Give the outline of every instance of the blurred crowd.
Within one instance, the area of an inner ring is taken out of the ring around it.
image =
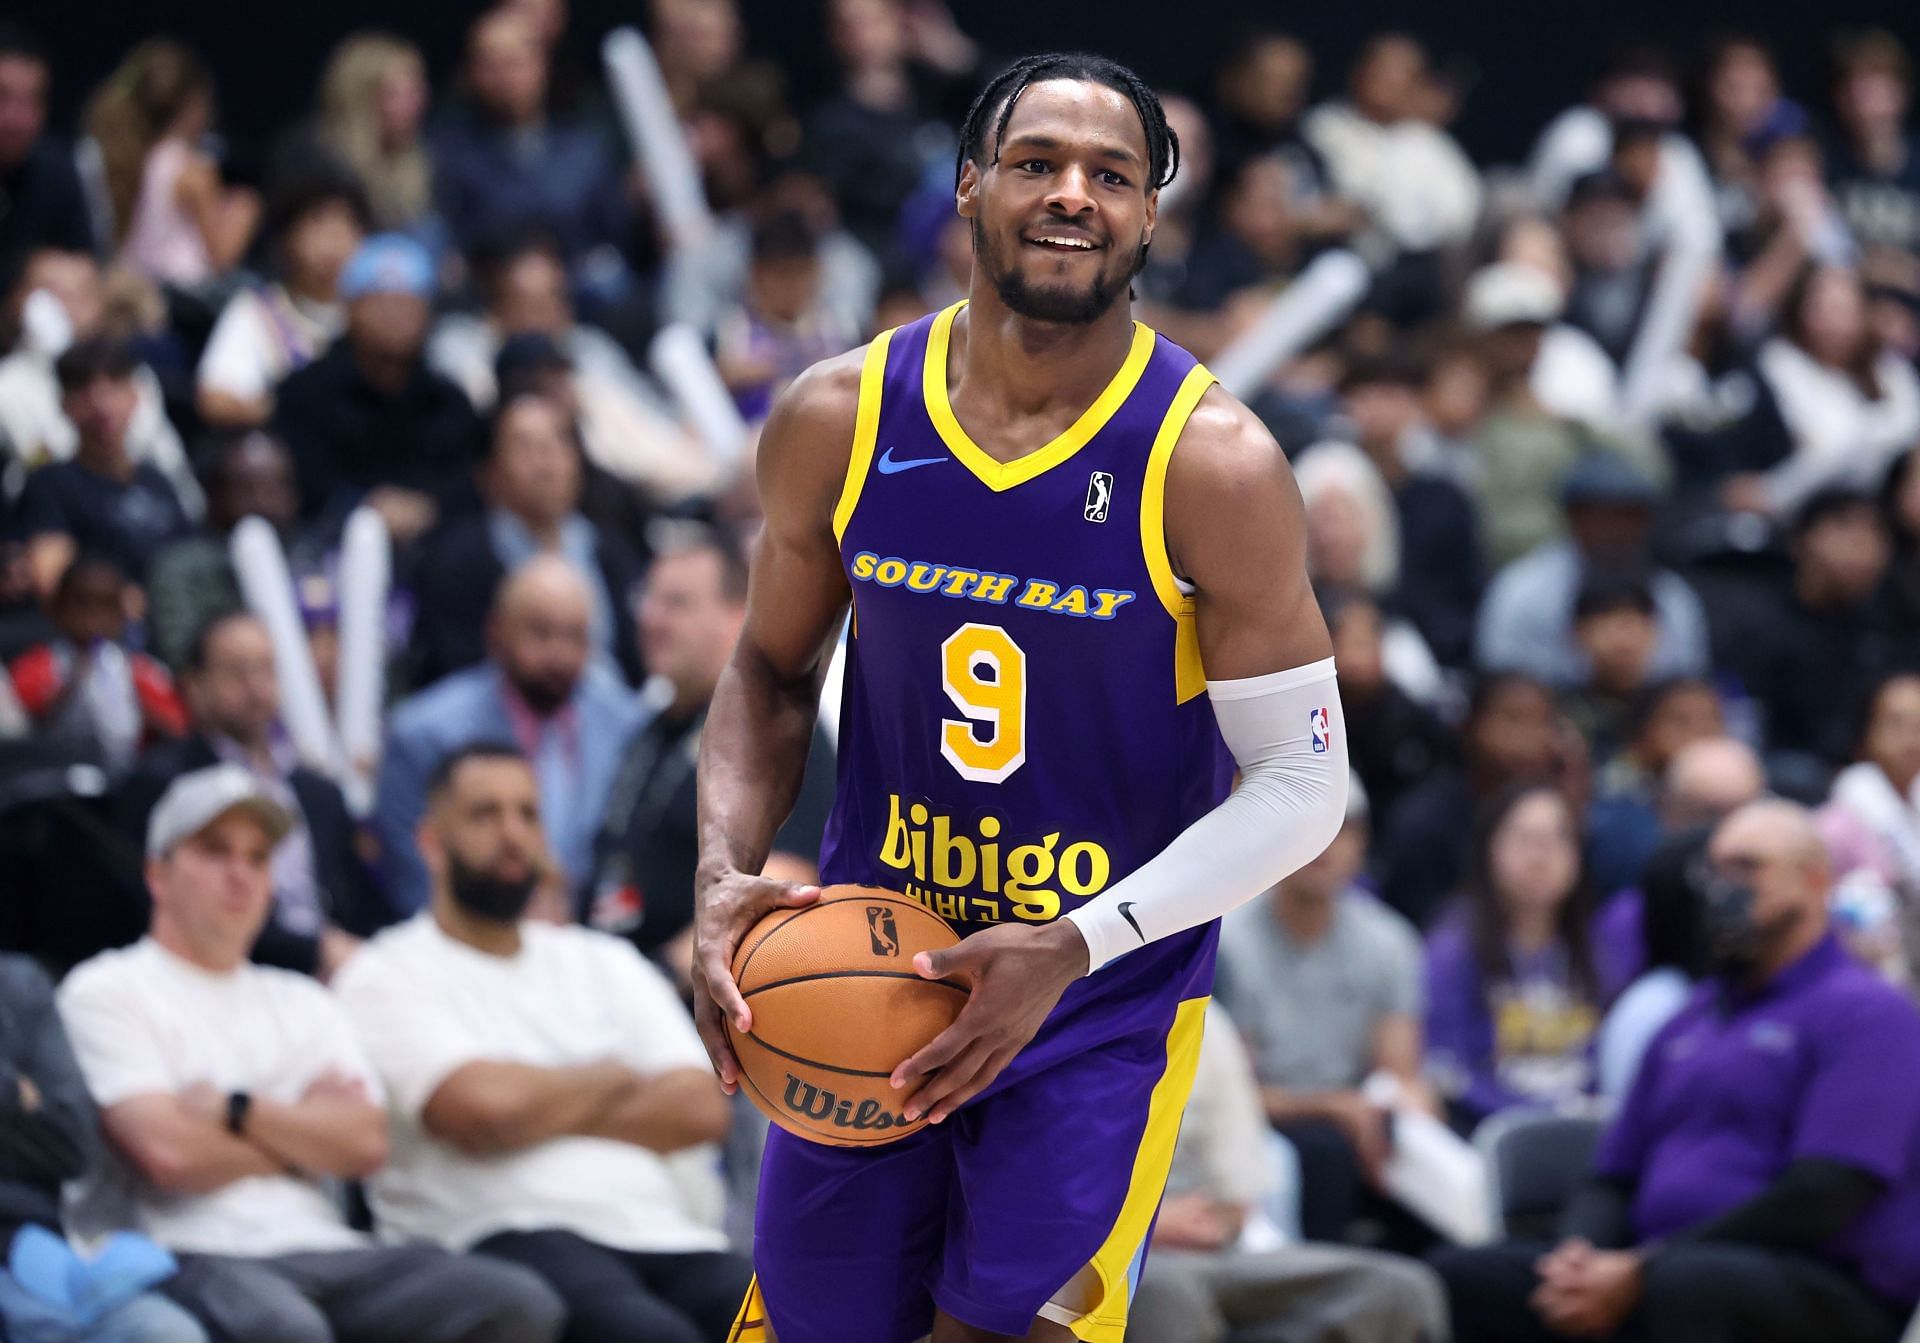
[[[242,164],[223,152],[217,70],[176,40],[141,41],[66,127],[47,123],[52,68],[31,33],[0,23],[0,939],[0,1223],[125,1246],[96,1310],[44,1305],[17,1235],[0,1317],[19,1338],[721,1338],[745,1285],[757,1124],[714,1091],[684,1015],[696,857],[694,765],[706,704],[740,628],[757,517],[752,438],[781,389],[806,366],[965,296],[972,240],[951,206],[957,122],[1002,61],[926,0],[829,0],[824,17],[837,78],[809,103],[727,0],[651,0],[642,16],[711,226],[677,229],[636,160],[622,98],[562,0],[505,0],[472,19],[458,67],[436,82],[407,37],[358,31],[317,57],[313,109]],[[1347,827],[1323,857],[1226,921],[1211,1046],[1130,1337],[1412,1341],[1475,1338],[1612,1336],[1596,1259],[1404,1258],[1517,1230],[1448,1220],[1449,1191],[1482,1187],[1518,1117],[1624,1115],[1600,1151],[1624,1245],[1714,1225],[1816,1156],[1873,1182],[1813,1189],[1820,1226],[1705,1235],[1831,1272],[1863,1338],[1890,1338],[1920,1292],[1920,1261],[1848,1238],[1920,1179],[1920,1100],[1860,1083],[1874,1066],[1772,1022],[1799,1071],[1773,1140],[1742,1156],[1747,1183],[1666,1202],[1661,1144],[1716,1037],[1697,1003],[1742,974],[1727,1013],[1835,993],[1883,1061],[1920,1055],[1920,171],[1910,51],[1886,30],[1837,34],[1824,86],[1786,89],[1764,40],[1608,52],[1518,165],[1477,163],[1449,130],[1469,92],[1411,36],[1379,34],[1338,70],[1282,31],[1242,34],[1205,87],[1161,92],[1182,151],[1135,294],[1136,315],[1209,360],[1287,450],[1306,505],[1308,566],[1333,635],[1356,782]],[[833,791],[833,689],[770,874],[810,880]],[[1663,1323],[1652,1274],[1636,1289],[1650,1339],[1723,1337]],[[1519,1280],[1519,1306],[1462,1323],[1460,1292],[1496,1301]],[[1827,1087],[1893,1118],[1807,1120],[1840,1104]],[[1713,1295],[1682,1274],[1674,1301]]]

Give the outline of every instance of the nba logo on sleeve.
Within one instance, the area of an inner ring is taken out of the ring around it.
[[[1311,746],[1313,753],[1320,754],[1326,753],[1330,746],[1330,734],[1328,718],[1328,711],[1324,706],[1310,711],[1310,724]]]
[[[1112,474],[1104,471],[1094,471],[1091,476],[1083,514],[1085,520],[1091,522],[1104,522],[1108,515],[1114,478]]]

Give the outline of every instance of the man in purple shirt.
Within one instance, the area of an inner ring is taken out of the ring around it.
[[[1828,926],[1828,862],[1808,812],[1787,802],[1764,800],[1742,807],[1720,824],[1709,843],[1707,933],[1713,970],[1678,1016],[1657,1036],[1622,1110],[1600,1146],[1595,1176],[1567,1211],[1558,1247],[1515,1244],[1445,1253],[1435,1262],[1448,1286],[1455,1337],[1486,1343],[1591,1338],[1653,1343],[1763,1343],[1818,1339],[1823,1343],[1893,1343],[1920,1293],[1920,1010],[1845,953]]]

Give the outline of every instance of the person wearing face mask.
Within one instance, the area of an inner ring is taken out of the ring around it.
[[[592,660],[591,600],[586,578],[564,558],[544,553],[529,560],[502,583],[487,621],[487,660],[406,699],[392,711],[371,820],[389,899],[402,915],[417,911],[428,902],[430,879],[414,842],[414,831],[427,802],[427,782],[438,763],[460,748],[481,741],[515,742],[533,761],[542,817],[561,879],[570,891],[584,883],[591,869],[593,841],[629,739],[644,717],[640,699],[612,671]]]
[[[394,1121],[393,1161],[369,1186],[374,1211],[387,1234],[514,1261],[544,1276],[567,1303],[566,1343],[622,1338],[682,1343],[721,1337],[732,1320],[751,1271],[697,1207],[689,1171],[713,1164],[713,1148],[728,1130],[728,1109],[686,1012],[668,981],[621,938],[523,917],[546,862],[534,769],[515,747],[482,744],[457,751],[435,770],[417,839],[432,880],[431,908],[370,942],[341,975],[337,991],[387,1092]]]
[[[1455,1336],[1484,1343],[1581,1337],[1655,1343],[1752,1343],[1817,1338],[1826,1343],[1893,1343],[1920,1290],[1920,1010],[1845,951],[1829,923],[1829,864],[1811,815],[1798,805],[1767,798],[1737,809],[1714,829],[1701,882],[1708,972],[1679,1014],[1656,1037],[1616,1119],[1600,1143],[1593,1177],[1567,1210],[1558,1246],[1512,1244],[1444,1253],[1435,1261],[1449,1289]]]

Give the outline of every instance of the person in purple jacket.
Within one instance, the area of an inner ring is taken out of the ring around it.
[[[1528,1343],[1577,1337],[1652,1343],[1893,1343],[1920,1294],[1920,1009],[1845,952],[1829,924],[1829,863],[1809,813],[1790,802],[1762,800],[1740,808],[1717,827],[1708,846],[1706,930],[1712,971],[1654,1043],[1622,1109],[1600,1145],[1593,1177],[1567,1210],[1559,1246],[1515,1244],[1443,1253],[1435,1263],[1448,1285],[1455,1337],[1481,1343]]]
[[[1602,957],[1590,934],[1591,905],[1582,875],[1579,817],[1568,797],[1552,785],[1523,782],[1495,795],[1481,812],[1464,892],[1429,932],[1426,950],[1428,1067],[1456,1122],[1467,1129],[1495,1112],[1520,1104],[1554,1105],[1587,1094],[1593,1082],[1591,1043],[1600,1015],[1598,959]]]

